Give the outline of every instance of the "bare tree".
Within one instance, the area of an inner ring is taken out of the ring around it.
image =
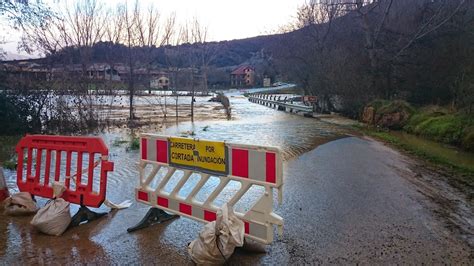
[[[203,90],[208,91],[208,82],[207,77],[209,65],[215,58],[217,54],[218,48],[207,42],[208,38],[208,27],[201,24],[201,23],[196,17],[190,22],[188,22],[183,25],[180,32],[182,43],[191,45],[187,53],[188,61],[188,65],[190,66],[191,88],[191,119],[194,120],[194,108],[196,85],[197,83],[201,83],[204,87]],[[200,82],[197,79],[197,74],[201,72],[201,78]]]
[[[391,98],[393,95],[393,73],[396,67],[404,61],[403,57],[407,55],[407,50],[421,40],[450,22],[453,17],[458,14],[461,8],[466,4],[465,0],[415,1],[401,0],[397,1],[389,0],[352,0],[344,3],[348,10],[357,12],[361,28],[363,30],[365,43],[364,47],[370,60],[371,90],[384,92],[383,98]]]
[[[328,43],[333,33],[334,29],[333,24],[334,20],[344,14],[344,4],[342,1],[332,0],[319,1],[311,0],[298,8],[296,21],[285,28],[302,34],[293,34],[291,38],[282,38],[280,42],[284,43],[277,54],[281,63],[288,66],[283,70],[297,78],[304,90],[306,94],[319,95],[321,111],[327,111],[331,109],[330,97],[334,92],[328,79],[326,70],[333,60],[329,55],[330,46]]]
[[[12,27],[17,28],[22,28],[32,26],[40,27],[44,26],[44,21],[49,19],[53,14],[49,8],[40,1],[16,0],[2,0],[0,3],[0,17],[4,17],[10,22]]]
[[[135,118],[134,111],[134,96],[136,92],[136,87],[135,72],[138,68],[143,67],[149,72],[154,59],[152,53],[156,48],[168,43],[174,32],[175,24],[175,19],[173,15],[162,24],[158,10],[153,6],[149,6],[148,10],[145,14],[136,0],[131,10],[127,2],[124,6],[124,11],[120,14],[124,23],[124,32],[122,35],[122,42],[127,48],[127,64],[129,72],[128,82],[129,100],[129,117],[132,122]]]
[[[137,88],[136,73],[137,69],[145,69],[149,73],[155,59],[154,52],[159,47],[167,43],[173,33],[175,21],[174,17],[162,21],[157,9],[151,5],[147,10],[141,8],[136,0],[131,7],[128,1],[124,4],[119,4],[113,9],[107,9],[96,0],[82,0],[71,3],[66,1],[63,7],[58,8],[57,15],[45,21],[43,28],[32,25],[25,26],[25,33],[23,37],[23,47],[27,52],[38,51],[48,56],[48,60],[56,58],[56,65],[60,60],[63,67],[63,76],[68,69],[72,71],[68,78],[75,78],[75,82],[63,79],[69,89],[74,89],[77,93],[85,95],[77,99],[79,113],[86,109],[88,115],[93,116],[93,107],[94,101],[93,96],[89,94],[92,82],[97,89],[97,83],[90,78],[90,68],[95,61],[93,52],[97,49],[97,43],[107,42],[109,46],[116,45],[127,48],[125,54],[117,55],[115,50],[109,49],[104,57],[110,64],[112,71],[120,58],[126,58],[128,77],[124,77],[127,81],[129,96],[129,117],[131,122],[135,119],[134,110],[134,97]],[[81,72],[74,68],[78,62],[81,66]]]
[[[279,43],[273,48],[280,70],[303,86],[304,92],[318,95],[323,104],[336,94],[352,111],[351,115],[357,115],[357,108],[375,98],[392,99],[420,92],[406,90],[420,87],[421,81],[425,86],[432,87],[441,86],[450,87],[452,83],[445,81],[436,83],[429,73],[423,74],[425,80],[420,79],[420,71],[436,70],[435,65],[449,62],[449,56],[443,59],[443,41],[447,45],[458,45],[461,49],[466,40],[450,41],[448,36],[470,36],[461,32],[469,32],[468,26],[472,20],[472,5],[464,0],[441,0],[437,1],[423,0],[329,0],[307,2],[299,8],[296,22],[285,28],[286,35],[279,38]],[[424,53],[433,53],[434,46],[439,48],[439,55],[434,57]],[[459,74],[457,84],[463,84],[463,75]],[[438,89],[449,97],[447,90]],[[468,69],[469,63],[462,64]]]

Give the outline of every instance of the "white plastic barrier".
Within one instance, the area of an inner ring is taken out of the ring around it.
[[[185,138],[178,138],[148,134],[142,134],[140,141],[140,151],[141,157],[139,165],[140,173],[140,183],[136,190],[136,200],[171,213],[190,218],[203,222],[215,221],[218,208],[213,202],[231,180],[240,182],[240,188],[227,203],[233,207],[252,186],[260,186],[264,188],[261,196],[248,211],[242,213],[235,210],[237,216],[244,221],[246,237],[250,238],[265,244],[270,244],[273,240],[273,225],[277,225],[280,233],[282,233],[283,219],[273,212],[273,190],[277,189],[279,201],[281,204],[283,182],[281,153],[277,148],[227,143]],[[217,176],[221,181],[210,194],[205,201],[198,201],[196,197],[211,176]],[[179,192],[193,174],[199,174],[201,178],[186,197],[179,196]],[[177,171],[184,171],[183,175],[169,193],[163,190]],[[151,173],[145,174],[145,168],[151,164]],[[157,175],[159,171],[166,171],[163,176]]]

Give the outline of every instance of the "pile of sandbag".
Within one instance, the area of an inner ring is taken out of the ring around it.
[[[56,182],[53,184],[54,198],[48,202],[45,206],[39,209],[38,208],[32,196],[29,192],[20,192],[12,195],[3,201],[4,209],[4,213],[11,216],[28,215],[35,214],[35,215],[30,223],[37,229],[45,234],[59,236],[65,231],[71,222],[70,207],[70,203],[61,198],[59,198],[66,189],[62,184]]]
[[[199,237],[191,242],[188,246],[188,252],[195,263],[199,265],[222,264],[226,262],[234,252],[235,247],[242,247],[244,243],[244,235],[245,233],[244,222],[239,219],[234,213],[232,208],[228,208],[227,203],[218,211],[216,220],[205,225],[204,229],[200,232]]]
[[[58,236],[62,234],[68,227],[71,221],[70,208],[70,203],[59,197],[63,194],[66,189],[64,185],[58,182],[53,182],[53,199],[49,201],[45,206],[38,210],[37,214],[32,218],[31,225],[40,231],[46,234]]]
[[[23,215],[30,215],[36,213],[38,209],[36,203],[33,199],[31,194],[28,192],[20,192],[15,194],[14,194],[7,198],[3,201],[4,211],[6,215],[16,216]]]

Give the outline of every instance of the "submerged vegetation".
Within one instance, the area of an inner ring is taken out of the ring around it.
[[[131,150],[139,150],[140,148],[140,138],[138,137],[132,137],[132,138],[129,144],[128,149]]]
[[[125,140],[120,138],[114,140],[113,145],[115,147],[120,147],[124,145],[126,145],[126,150],[129,151],[139,150],[140,148],[140,138],[133,134],[132,133],[129,140]]]

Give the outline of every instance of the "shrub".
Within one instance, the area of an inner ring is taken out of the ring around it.
[[[0,93],[0,123],[3,127],[0,127],[0,135],[13,135],[22,134],[28,132],[39,132],[41,129],[41,124],[40,119],[38,116],[38,112],[35,108],[35,105],[29,102],[27,98],[14,95],[7,95],[3,93]]]
[[[376,110],[377,114],[381,114],[381,115],[389,113],[400,112],[405,112],[410,115],[414,113],[415,111],[413,107],[408,103],[404,101],[396,100],[398,101],[387,102],[386,100],[376,104],[383,104],[379,107],[374,107]]]
[[[415,133],[438,141],[450,144],[460,144],[460,141],[463,134],[463,120],[461,116],[455,115],[441,115],[443,116],[430,117],[415,127]]]

